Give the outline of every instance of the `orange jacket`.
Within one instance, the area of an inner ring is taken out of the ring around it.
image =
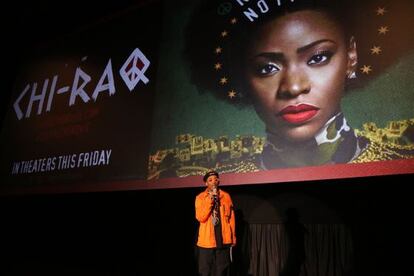
[[[213,201],[206,190],[197,195],[195,202],[196,218],[200,222],[197,245],[204,248],[215,248],[216,244],[214,230],[214,226],[212,222],[212,211]],[[235,219],[232,200],[229,194],[220,189],[219,188],[220,204],[220,211],[221,227],[223,240],[223,244],[231,244],[233,247],[236,243],[235,224]]]

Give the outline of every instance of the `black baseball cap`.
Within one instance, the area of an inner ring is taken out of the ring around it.
[[[203,176],[203,181],[206,182],[206,180],[207,180],[209,176],[214,175],[217,177],[219,177],[219,176],[218,172],[217,172],[213,170],[209,171]]]

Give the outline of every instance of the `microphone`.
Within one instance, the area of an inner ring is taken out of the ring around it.
[[[212,191],[213,198],[216,204],[218,201],[218,191],[216,186],[214,186],[212,190]]]
[[[214,226],[218,225],[218,224],[220,220],[219,215],[220,217],[220,206],[218,194],[217,186],[213,186],[212,190],[211,188],[211,193],[212,199],[214,203],[212,207],[212,221]]]

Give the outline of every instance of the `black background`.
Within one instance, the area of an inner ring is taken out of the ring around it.
[[[202,189],[201,183],[199,188],[53,195],[10,196],[1,198],[0,210],[1,220],[0,253],[3,257],[2,275],[195,275],[194,243],[197,226],[194,210],[194,198]],[[326,210],[308,206],[307,212],[317,219],[308,223],[330,223],[322,220],[325,212],[333,212],[351,231],[354,249],[355,275],[411,275],[412,239],[412,225],[411,198],[409,183],[414,178],[401,175],[382,177],[360,178],[343,180],[259,185],[247,185],[228,187],[221,187],[232,195],[237,214],[242,203],[237,198],[255,197],[260,203],[267,202],[273,197],[289,193],[292,201],[284,204],[295,206],[299,198],[309,197],[325,206]],[[237,217],[237,226],[239,239],[244,222],[241,217]]]

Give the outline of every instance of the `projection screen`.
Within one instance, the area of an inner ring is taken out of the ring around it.
[[[200,176],[212,168],[220,173],[223,185],[236,185],[316,180],[414,173],[414,39],[410,32],[414,7],[411,1],[346,1],[304,0],[254,1],[244,0],[222,1],[151,1],[122,15],[35,48],[28,56],[17,77],[1,133],[1,193],[64,192],[194,187],[202,185]]]

